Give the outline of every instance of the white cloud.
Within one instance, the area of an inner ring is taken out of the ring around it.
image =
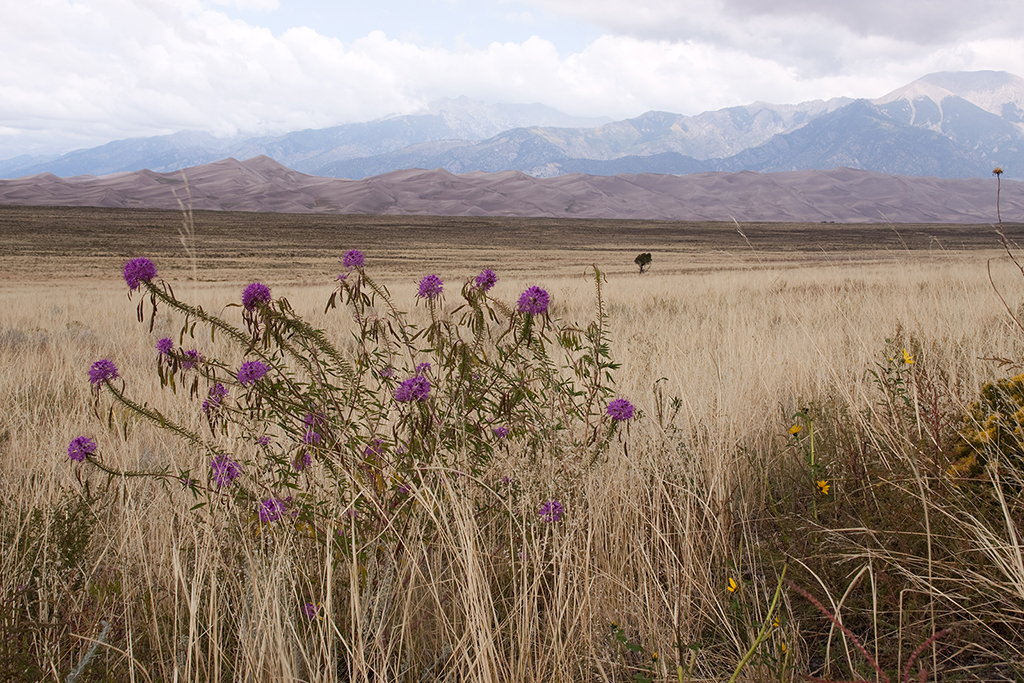
[[[687,114],[760,100],[783,103],[838,96],[877,97],[933,70],[1002,69],[1024,75],[1024,42],[1019,38],[1022,18],[1002,16],[998,0],[979,0],[977,13],[964,21],[962,38],[926,40],[887,1],[867,0],[867,5],[896,23],[892,30],[875,30],[882,20],[827,6],[811,11],[809,0],[727,0],[689,5],[667,0],[638,0],[625,11],[622,1],[595,0],[585,5],[567,0],[531,0],[533,7],[598,24],[605,33],[578,51],[562,51],[552,35],[475,47],[464,42],[448,47],[374,30],[346,43],[301,26],[276,33],[235,18],[202,0],[0,0],[4,19],[0,29],[0,159],[21,153],[91,146],[113,139],[196,129],[224,135],[316,128],[414,110],[436,97],[465,95],[482,101],[542,102],[572,114],[625,118],[653,108]],[[218,0],[238,6],[273,9],[274,0]],[[937,35],[956,32],[952,19],[934,18]],[[501,7],[519,12],[511,1]]]
[[[242,10],[262,12],[267,12],[275,10],[280,7],[278,0],[210,0],[213,4]]]

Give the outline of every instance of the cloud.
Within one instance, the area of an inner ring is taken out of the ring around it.
[[[544,12],[560,12],[601,26],[603,34],[576,51],[562,51],[553,36],[475,46],[463,43],[448,48],[375,30],[346,43],[303,26],[277,32],[232,17],[209,0],[35,0],[6,3],[0,40],[0,159],[27,152],[49,152],[96,145],[113,139],[158,135],[192,128],[220,135],[281,132],[369,120],[391,113],[414,111],[436,97],[461,95],[492,102],[544,103],[572,114],[631,117],[653,108],[688,114],[760,100],[783,103],[843,95],[877,97],[931,71],[992,68],[1024,73],[1024,41],[993,25],[1000,5],[993,0],[979,0],[979,16],[965,21],[964,39],[921,43],[906,19],[889,12],[899,26],[887,32],[872,28],[881,21],[827,6],[811,12],[807,0],[724,0],[688,8],[667,0],[639,0],[623,13],[621,2],[594,0],[586,5],[565,0],[530,0]],[[273,6],[271,0],[218,0],[252,8]],[[951,21],[935,19],[952,32]]]

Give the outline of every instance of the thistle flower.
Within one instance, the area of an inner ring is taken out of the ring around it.
[[[229,486],[241,473],[240,465],[223,454],[212,458],[210,465],[213,475],[213,481],[217,487],[222,488]]]
[[[522,293],[518,301],[517,308],[518,311],[532,316],[543,314],[547,311],[549,304],[549,296],[546,290],[535,285],[530,287]]]
[[[131,291],[137,290],[142,282],[147,282],[153,279],[157,274],[155,265],[148,258],[137,258],[128,261],[124,267],[123,276]]]
[[[542,504],[538,511],[538,515],[543,522],[551,523],[560,521],[564,513],[564,507],[560,501],[552,499]]]
[[[284,501],[277,498],[270,498],[262,501],[260,505],[258,513],[260,522],[267,523],[276,521],[283,517],[286,511]]]
[[[508,436],[509,432],[508,428],[504,426],[500,426],[498,427],[494,427],[492,431],[495,437],[500,438],[505,438]]]
[[[169,355],[173,350],[174,345],[172,340],[169,338],[162,338],[157,342],[156,347],[160,355],[165,356]]]
[[[614,421],[623,422],[631,419],[634,415],[634,407],[627,399],[621,398],[612,400],[607,407],[606,412]]]
[[[347,268],[362,268],[364,265],[364,255],[359,250],[353,249],[345,254],[343,261],[344,266]]]
[[[266,365],[259,361],[248,361],[243,363],[238,372],[237,377],[239,383],[244,386],[248,386],[253,384],[265,376],[269,369]]]
[[[475,281],[475,287],[485,292],[489,291],[496,283],[498,279],[497,275],[490,269],[486,269],[476,276]]]
[[[181,368],[184,370],[189,370],[194,369],[203,358],[202,354],[197,349],[191,349],[184,352],[181,363]]]
[[[249,312],[256,310],[259,306],[267,304],[271,301],[271,293],[269,287],[259,282],[253,282],[246,287],[242,294],[241,300],[244,309]]]
[[[422,401],[428,398],[431,387],[430,380],[421,375],[416,375],[403,381],[396,389],[394,395],[395,400],[399,402]]]
[[[119,377],[118,369],[110,359],[102,359],[93,363],[88,374],[92,385],[96,386],[106,381],[111,381]]]
[[[81,462],[85,460],[97,450],[97,444],[91,439],[85,436],[78,436],[71,441],[67,450],[69,458],[76,462]]]
[[[435,274],[424,276],[419,283],[418,297],[433,300],[441,296],[443,289],[443,282],[441,278]]]

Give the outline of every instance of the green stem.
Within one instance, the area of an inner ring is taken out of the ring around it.
[[[776,590],[767,615],[755,640],[737,666],[727,683],[735,683],[740,673],[753,656],[755,651],[767,638],[773,622],[773,618],[781,595],[781,591],[787,567],[788,566],[784,566],[778,581]]]

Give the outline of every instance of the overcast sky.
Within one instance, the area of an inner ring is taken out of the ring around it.
[[[115,139],[200,130],[222,135],[283,132],[368,120],[392,113],[412,113],[437,97],[463,95],[487,102],[542,103],[574,115],[628,118],[653,109],[689,114],[758,101],[789,103],[843,96],[874,98],[934,71],[996,69],[1024,76],[1024,15],[1017,0],[221,0],[0,0],[0,160],[25,153],[51,153],[98,145]]]

